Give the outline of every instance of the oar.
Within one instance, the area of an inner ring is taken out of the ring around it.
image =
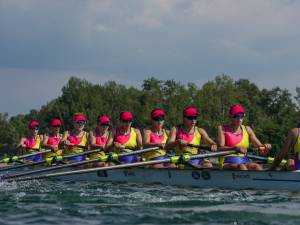
[[[204,150],[210,150],[210,146],[206,145],[201,145],[187,144],[188,147],[196,148]]]
[[[116,160],[117,158],[125,156],[132,155],[140,154],[148,152],[157,150],[159,148],[157,147],[152,147],[154,148],[149,148],[141,150],[139,150],[127,153],[115,154],[97,158],[98,159],[87,160],[71,163],[57,166],[53,167],[43,168],[44,169],[35,170],[17,174],[5,176],[2,176],[1,179],[8,179],[25,176],[35,174],[51,171],[60,169],[78,166],[101,161],[107,161],[110,159]]]
[[[27,177],[15,179],[8,179],[8,181],[22,181],[38,179],[44,179],[48,178],[55,177],[70,175],[81,174],[98,171],[106,170],[110,170],[117,169],[134,167],[150,165],[164,163],[185,163],[193,159],[208,158],[213,157],[217,157],[236,153],[235,149],[230,151],[226,151],[218,152],[203,154],[191,155],[173,156],[165,159],[157,160],[142,162],[133,163],[116,165],[107,167],[99,167],[87,169],[84,169],[73,171],[62,172],[46,174],[44,175]]]
[[[265,162],[269,164],[273,163],[274,159],[273,157],[265,157],[249,154],[246,155],[246,156],[251,159],[257,160]],[[286,164],[287,162],[286,160],[282,160],[280,164],[281,166]]]
[[[17,155],[9,157],[7,157],[3,158],[0,162],[3,163],[15,162],[21,159],[24,159],[32,156],[36,156],[37,155],[46,153],[51,152],[51,149],[47,149],[47,150],[40,151],[27,154],[21,155]]]
[[[58,156],[51,158],[50,157],[50,162],[53,161],[61,161],[63,159],[68,159],[74,157],[83,155],[88,154],[95,153],[100,151],[103,149],[96,149],[94,150],[86,151],[84,152],[70,155],[62,156]],[[40,160],[42,161],[35,162],[19,165],[13,166],[9,166],[2,168],[0,168],[0,171],[6,171],[16,169],[27,167],[29,167],[42,164],[48,162],[48,160]]]

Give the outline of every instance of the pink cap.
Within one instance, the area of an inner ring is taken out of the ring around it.
[[[52,119],[50,123],[52,127],[53,126],[61,126],[62,124],[61,120],[59,118],[55,118],[53,119]]]
[[[198,110],[194,107],[191,106],[186,108],[183,110],[183,116],[187,117],[194,116],[198,116],[199,114]]]
[[[119,119],[124,121],[132,119],[133,117],[132,113],[128,111],[124,111],[120,113],[120,115]]]
[[[108,116],[104,115],[100,116],[98,118],[98,123],[109,123],[110,122],[110,118]]]
[[[73,119],[75,122],[80,121],[85,121],[88,119],[82,114],[75,114]]]
[[[33,120],[29,122],[28,127],[30,129],[34,127],[38,127],[39,125],[39,123],[37,121]]]
[[[151,113],[151,118],[156,118],[160,116],[165,116],[166,114],[164,110],[159,108],[155,108],[157,109],[153,109]]]
[[[232,115],[238,114],[241,113],[245,113],[245,112],[244,108],[240,105],[234,105],[230,107],[230,109],[229,114]]]

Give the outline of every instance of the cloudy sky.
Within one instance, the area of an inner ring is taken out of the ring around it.
[[[174,79],[184,83],[193,82],[200,86],[207,81],[223,73],[230,75],[235,79],[246,78],[262,87],[269,88],[279,86],[294,92],[296,85],[300,86],[300,1],[290,0],[133,0],[0,0],[0,112],[7,112],[11,115],[26,113],[33,108],[37,109],[48,101],[60,95],[62,89],[71,75],[86,79],[94,83],[103,83],[111,79],[127,85],[140,86],[143,80],[151,76],[161,79]]]

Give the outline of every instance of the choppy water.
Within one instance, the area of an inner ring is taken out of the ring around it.
[[[300,224],[300,194],[287,192],[243,190],[239,191],[212,189],[184,188],[168,186],[152,185],[123,184],[84,182],[38,181],[17,183],[0,183],[0,224],[121,224],[250,224]]]

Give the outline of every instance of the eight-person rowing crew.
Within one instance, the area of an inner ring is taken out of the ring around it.
[[[186,154],[191,155],[205,153],[205,151],[198,147],[204,144],[207,145],[210,151],[225,151],[229,149],[236,148],[239,152],[236,154],[228,155],[219,158],[219,166],[223,169],[246,170],[263,170],[261,165],[251,161],[247,158],[247,154],[250,144],[258,149],[259,154],[266,155],[272,147],[271,144],[262,144],[256,136],[253,130],[248,126],[243,125],[243,121],[246,114],[244,108],[239,105],[234,105],[229,109],[230,124],[226,125],[219,125],[218,130],[217,142],[210,138],[205,130],[197,126],[197,120],[199,113],[195,107],[188,107],[183,110],[182,124],[174,127],[169,131],[164,128],[164,123],[166,115],[165,111],[159,108],[152,110],[150,117],[152,124],[150,128],[144,130],[143,137],[139,129],[132,127],[133,117],[132,113],[128,111],[121,112],[119,118],[121,123],[120,127],[110,130],[110,118],[106,115],[100,115],[97,119],[97,127],[89,132],[85,131],[85,126],[87,122],[87,118],[82,114],[75,114],[73,118],[73,130],[65,131],[63,135],[60,132],[62,122],[60,118],[53,118],[50,123],[51,129],[49,134],[39,135],[39,123],[36,121],[31,121],[28,125],[30,132],[28,136],[21,139],[17,146],[20,149],[18,154],[26,154],[36,152],[43,148],[53,150],[48,153],[35,155],[27,158],[27,160],[36,162],[47,158],[56,156],[78,154],[68,159],[72,162],[90,159],[94,159],[112,152],[118,153],[129,152],[144,148],[155,147],[159,146],[158,150],[146,153],[140,158],[135,155],[129,155],[118,158],[118,163],[131,163],[143,160],[154,160],[167,158],[169,151],[174,150],[175,154],[180,155]],[[288,169],[300,169],[300,137],[299,139],[300,127],[291,131],[284,146],[275,159],[272,168],[275,168],[285,156],[290,148],[295,156],[293,160],[289,160]],[[195,159],[190,161],[191,166],[199,168],[211,168],[213,165],[209,159]],[[156,168],[174,168],[178,166],[170,162],[162,164],[157,164],[150,166]],[[102,149],[99,152],[86,155],[77,155],[91,149]],[[110,166],[116,162],[97,162],[94,166]]]

